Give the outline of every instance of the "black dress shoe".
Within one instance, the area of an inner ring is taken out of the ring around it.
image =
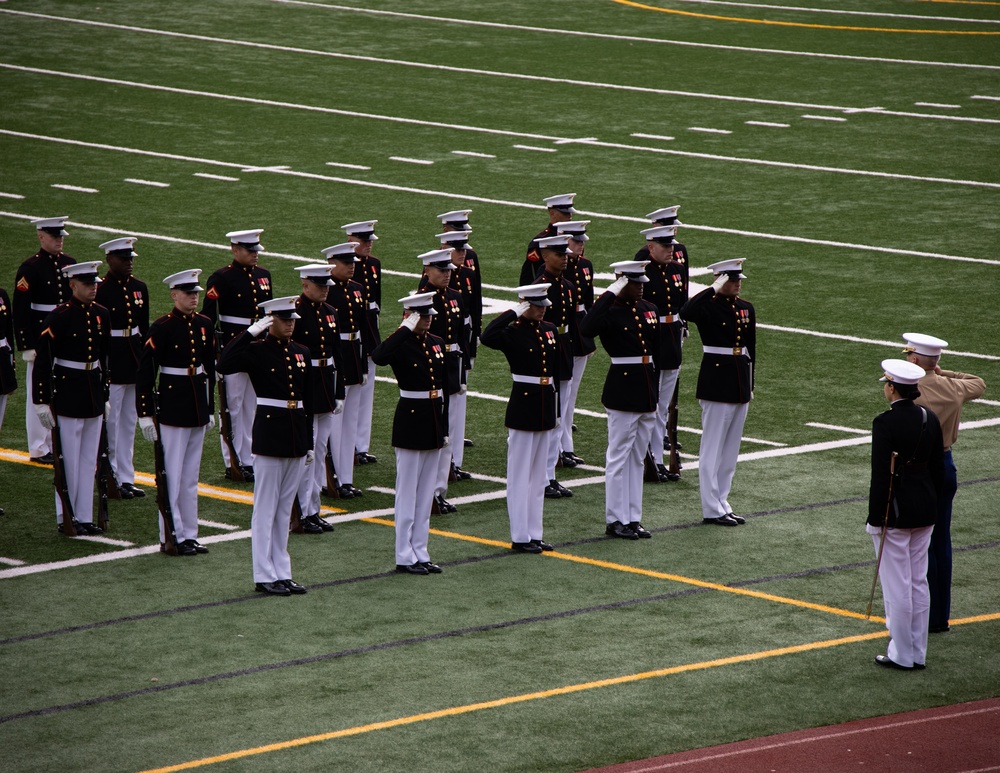
[[[1,516],[5,515],[5,511],[4,508],[0,507],[0,516]]]
[[[254,482],[254,471],[252,466],[247,465],[240,468],[244,476],[245,482]]]
[[[543,550],[541,546],[529,541],[530,542],[511,542],[511,550],[519,553],[540,554]]]
[[[418,562],[410,565],[401,565],[397,564],[395,569],[396,573],[402,573],[418,575],[427,575],[431,572],[421,563]]]
[[[428,561],[419,563],[426,568],[429,574],[439,574],[443,571],[441,567],[435,563]]]
[[[123,485],[119,487],[120,498],[123,500],[130,500],[134,498],[134,494],[123,484]]]
[[[30,457],[29,461],[39,464],[48,465],[52,465],[54,461],[51,451],[39,457]]]
[[[574,423],[572,424],[571,425],[571,431],[573,432],[577,432],[578,430],[578,428],[576,424]]]
[[[666,482],[675,482],[681,479],[680,473],[671,473],[666,465],[662,464],[657,464],[656,467],[661,481]]]
[[[557,480],[553,479],[549,481],[549,484],[545,490],[545,496],[551,498],[555,497],[549,495],[550,489],[558,494],[559,497],[572,497],[573,493],[571,490],[563,486]]]
[[[468,438],[464,438],[463,441],[463,446],[467,448],[470,448],[474,446],[474,442],[470,439]]]
[[[93,536],[103,534],[103,529],[91,522],[75,522],[74,524],[78,534]]]
[[[122,490],[126,489],[131,493],[132,497],[137,498],[142,498],[146,496],[146,492],[144,490],[137,487],[131,483],[123,483],[121,487]]]
[[[918,670],[925,670],[927,666],[923,663],[914,663],[913,669]]]
[[[562,498],[562,495],[559,488],[556,484],[556,481],[552,480],[545,488],[544,493],[545,498],[557,499]]]
[[[271,582],[267,583],[255,583],[255,591],[271,595],[282,596],[290,596],[291,592],[285,585],[279,582]]]
[[[566,452],[561,452],[557,460],[557,465],[566,468],[574,468],[577,464],[573,457],[573,455]]]
[[[352,484],[344,484],[351,490],[353,498],[359,498],[364,496],[363,490],[357,487]]]
[[[307,593],[307,588],[297,583],[290,579],[279,580],[274,584],[279,584],[285,587],[290,593],[298,595]]]
[[[628,540],[639,540],[639,535],[625,525],[617,521],[606,525],[606,535]]]
[[[457,507],[446,500],[443,495],[439,494],[440,495],[435,495],[432,507],[432,514],[448,514],[457,512]]]
[[[350,499],[354,498],[353,488],[350,484],[345,484],[340,486],[338,490],[341,499]]]
[[[317,514],[313,514],[315,515],[311,516],[313,522],[320,527],[323,531],[328,532],[333,531],[335,527],[322,518]]]
[[[177,554],[179,556],[193,556],[197,554],[197,551],[191,541],[183,541],[176,544]]]
[[[196,540],[187,540],[185,544],[189,544],[194,549],[197,554],[206,554],[210,551],[208,548],[202,545]]]
[[[307,516],[301,517],[299,522],[303,533],[308,534],[322,534],[323,530],[319,525],[312,520],[314,516]]]
[[[453,464],[452,467],[452,471],[455,481],[459,481],[471,479],[472,477],[471,473],[468,472]]]
[[[359,452],[361,451],[355,453],[355,462],[360,465],[373,464],[377,463],[377,457],[367,452]]]
[[[627,527],[640,538],[647,539],[652,538],[652,533],[642,526],[641,522],[631,522]]]
[[[738,521],[733,517],[727,514],[718,518],[703,518],[703,524],[734,527],[739,525]]]
[[[726,516],[735,520],[737,524],[742,525],[746,523],[746,519],[745,518],[734,513],[731,512],[726,514]]]
[[[914,666],[904,666],[892,661],[887,655],[877,655],[875,658],[875,663],[881,666],[899,670],[914,670]]]
[[[929,633],[938,633],[947,632],[951,629],[948,623],[941,625],[929,625]]]
[[[544,551],[550,551],[554,550],[554,546],[552,544],[545,542],[541,540],[531,540],[531,543],[539,547]]]

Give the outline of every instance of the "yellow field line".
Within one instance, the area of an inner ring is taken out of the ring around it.
[[[198,494],[203,497],[253,506],[253,492],[212,485],[198,482]],[[51,465],[45,465],[30,461],[29,453],[7,448],[0,448],[0,459],[35,467],[51,469]],[[155,487],[155,478],[153,474],[136,471],[135,476],[136,482],[146,485]],[[320,512],[327,513],[346,513],[346,510],[330,507],[323,507]]]
[[[659,579],[663,579],[694,586],[786,604],[851,618],[884,623],[884,618],[873,616],[869,619],[862,613],[777,595],[714,583],[684,576],[640,568],[602,560],[589,558],[560,551],[546,551],[543,556]],[[436,535],[494,547],[509,548],[509,543],[431,528],[430,533]],[[364,521],[392,527],[395,522],[382,518],[365,518]]]
[[[979,30],[973,31],[915,29],[844,26],[747,18],[722,16],[670,9],[647,5],[629,0],[611,0],[615,3],[644,10],[704,19],[789,27],[844,31],[855,31],[943,35],[968,35],[991,36],[1000,35],[1000,32]]]
[[[889,637],[887,631],[875,632],[733,656],[587,682],[481,702],[462,705],[339,730],[246,749],[169,766],[146,770],[141,773],[170,773],[341,738],[490,709],[597,689],[701,670],[756,661]],[[1000,619],[1000,612],[950,622],[955,625]]]

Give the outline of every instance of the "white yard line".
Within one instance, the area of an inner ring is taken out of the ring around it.
[[[162,182],[133,178],[124,178],[124,182],[159,188],[169,188],[171,184]]]
[[[921,21],[940,21],[960,23],[967,23],[1000,24],[997,20],[931,16],[882,12],[850,10],[838,8],[818,8],[738,2],[731,0],[675,0],[682,3],[705,5],[713,5],[757,9],[779,10],[786,12],[829,14],[839,16],[850,15],[881,18],[900,19],[911,19]]]
[[[859,429],[829,424],[814,422],[807,422],[805,426],[823,429],[827,429],[835,431],[861,435],[870,435],[870,429]]]
[[[60,184],[51,184],[50,187],[60,189],[76,192],[91,193],[91,194],[100,192],[98,189],[67,184]]]
[[[229,176],[197,172],[192,175],[201,178],[222,181],[232,182],[239,181],[240,178]]]

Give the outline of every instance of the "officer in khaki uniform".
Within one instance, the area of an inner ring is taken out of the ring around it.
[[[516,288],[519,303],[513,310],[501,313],[484,329],[482,341],[484,345],[503,352],[511,369],[512,383],[505,421],[508,431],[507,474],[507,499],[512,551],[524,553],[540,553],[544,550],[553,550],[552,545],[543,541],[542,522],[545,487],[547,483],[545,470],[551,434],[556,431],[557,411],[556,379],[558,348],[555,325],[543,320],[545,308],[551,304],[546,283],[536,283]]]
[[[104,250],[109,270],[98,287],[96,301],[108,309],[111,319],[111,346],[109,357],[110,408],[107,424],[109,459],[123,499],[142,498],[146,493],[134,485],[135,475],[133,456],[137,418],[136,407],[136,377],[144,342],[149,329],[149,293],[146,284],[133,275],[135,237],[120,237],[101,244],[100,249]]]
[[[449,441],[448,382],[450,378],[445,341],[429,332],[431,321],[438,313],[432,305],[437,294],[432,291],[403,297],[404,317],[400,326],[377,347],[372,356],[376,364],[391,367],[399,388],[399,398],[393,420],[392,441],[396,457],[395,505],[395,568],[398,573],[424,575],[441,573],[441,567],[431,561],[428,550],[430,517],[438,483],[441,458],[450,456]]]
[[[206,433],[214,427],[214,404],[216,373],[216,338],[211,320],[197,312],[199,293],[204,289],[198,285],[201,269],[189,269],[168,276],[162,282],[168,286],[173,307],[170,312],[152,323],[144,345],[136,379],[136,397],[140,428],[145,439],[153,443],[159,438],[162,443],[167,486],[166,494],[172,515],[178,556],[189,556],[207,553],[209,549],[198,542],[198,481]],[[165,532],[161,513],[160,524],[161,552],[165,549]]]
[[[12,309],[16,344],[26,364],[26,406],[25,419],[30,459],[35,462],[51,464],[52,458],[49,431],[42,427],[32,405],[31,389],[37,341],[44,319],[60,304],[67,302],[72,296],[67,275],[63,274],[61,268],[76,263],[74,258],[62,252],[65,237],[70,234],[64,229],[68,216],[33,219],[40,245],[39,251],[20,265],[16,274]]]
[[[219,373],[246,372],[252,381],[257,399],[253,428],[253,451],[255,455],[254,500],[251,527],[253,574],[256,591],[277,596],[306,593],[307,589],[292,579],[288,542],[292,504],[297,494],[301,480],[314,460],[312,421],[305,408],[311,401],[311,359],[309,349],[290,339],[298,316],[295,310],[298,297],[292,296],[265,301],[261,306],[263,317],[237,336],[224,348],[218,364]]]
[[[44,429],[54,430],[57,420],[62,449],[62,467],[76,533],[87,535],[102,534],[103,530],[93,523],[94,484],[99,443],[108,397],[107,367],[110,344],[110,317],[107,310],[95,302],[100,261],[66,265],[62,270],[69,279],[72,299],[58,306],[45,318],[38,339],[32,387],[35,413]],[[56,493],[57,528],[63,532],[64,510],[60,495]]]
[[[653,427],[658,396],[657,365],[659,328],[656,307],[642,298],[644,285],[650,281],[645,273],[646,263],[635,261],[620,261],[610,265],[617,279],[598,299],[581,324],[582,333],[598,338],[611,359],[601,399],[608,413],[608,442],[605,477],[606,495],[606,535],[629,540],[653,537],[642,525],[643,462]]]
[[[699,456],[699,481],[704,523],[730,527],[744,524],[746,519],[734,513],[728,499],[736,467],[744,424],[753,395],[756,354],[756,317],[753,305],[740,297],[743,259],[733,259],[710,264],[715,277],[712,286],[694,296],[680,310],[682,319],[696,324],[703,344],[703,355],[695,394],[702,408],[702,435]]]

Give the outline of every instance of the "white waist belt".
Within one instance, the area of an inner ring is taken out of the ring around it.
[[[515,374],[512,374],[513,381],[520,383],[543,385],[555,385],[555,378],[548,376],[531,376]]]
[[[331,358],[314,359],[310,360],[312,366],[317,367],[334,366],[334,360],[331,356]]]
[[[56,308],[56,304],[41,304],[32,302],[29,307],[33,310],[43,312],[51,312]]]
[[[184,368],[176,367],[160,367],[160,373],[164,375],[175,376],[189,376],[200,375],[205,373],[204,367],[201,365]]]
[[[262,405],[267,407],[284,408],[291,410],[303,408],[303,401],[287,400],[282,400],[267,398],[257,397],[256,402],[258,406]]]
[[[59,358],[54,358],[52,364],[73,369],[88,371],[102,368],[99,361],[84,362]]]
[[[252,322],[251,318],[238,317],[220,314],[219,317],[220,322],[237,325],[249,326]]]
[[[7,339],[6,338],[2,338],[1,340],[0,338],[0,349],[5,349],[3,348],[9,349],[11,348]]]
[[[585,312],[586,308],[584,304],[578,304],[576,307],[577,312]]]
[[[703,350],[705,354],[709,354],[727,356],[734,356],[745,355],[749,356],[746,347],[739,348],[733,347],[734,348],[711,346],[703,346]]]
[[[368,307],[370,311],[371,310],[379,311],[379,305],[375,302],[370,302]]]
[[[122,337],[126,338],[135,335],[139,335],[139,328],[136,326],[129,329],[111,329],[109,334],[113,337]]]
[[[360,337],[358,332],[352,332],[350,333],[340,333],[339,335],[341,340],[350,341],[356,340]]]
[[[557,326],[557,333],[560,334],[564,334],[568,333],[568,324],[563,324],[565,325],[561,325]]]
[[[400,389],[400,397],[410,399],[435,399],[442,396],[442,392],[439,390],[421,391],[405,390]]]
[[[455,353],[461,353],[461,346],[458,344],[447,344],[447,351]]]
[[[653,358],[649,355],[643,356],[621,357],[611,357],[611,365],[617,365],[649,364],[653,362]]]
[[[679,322],[682,320],[678,314],[673,314],[671,315],[663,315],[658,318],[659,322],[663,324],[669,324],[675,322]]]

